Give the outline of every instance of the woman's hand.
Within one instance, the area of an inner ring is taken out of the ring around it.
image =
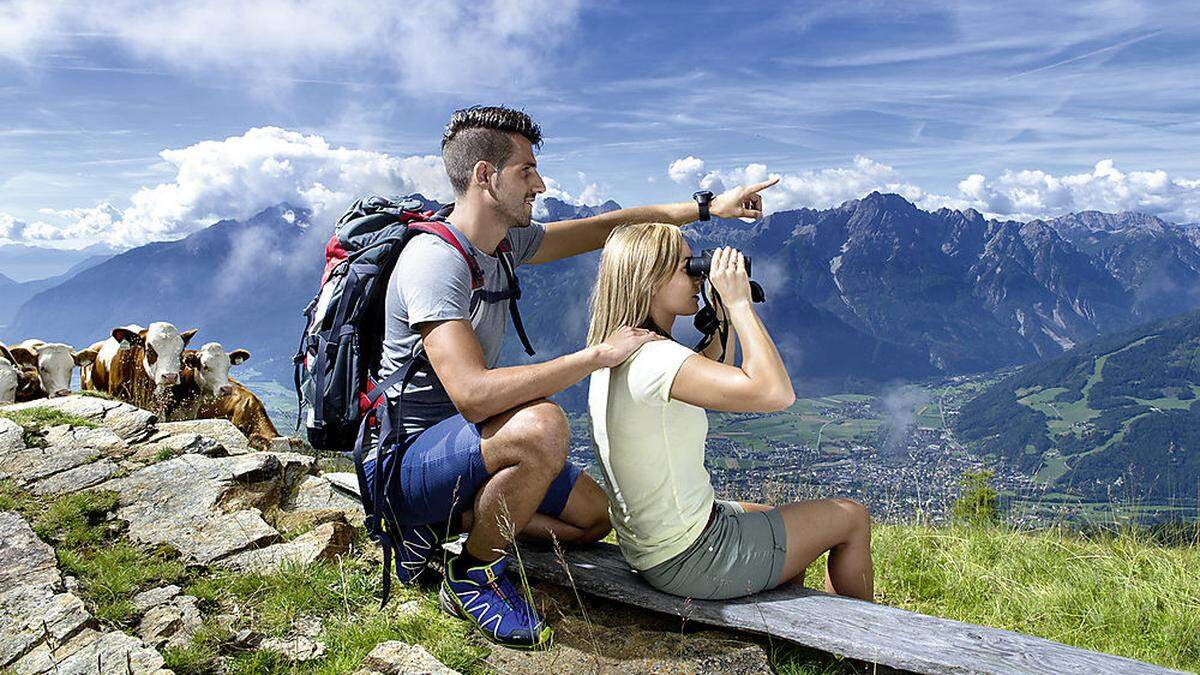
[[[723,303],[729,308],[744,303],[749,305],[751,298],[751,293],[748,274],[746,274],[744,256],[740,252],[730,247],[724,247],[714,251],[709,273],[709,281],[712,286],[719,294]]]
[[[665,338],[649,330],[625,326],[616,330],[603,342],[594,347],[598,368],[612,368],[621,364],[635,351],[645,343]]]

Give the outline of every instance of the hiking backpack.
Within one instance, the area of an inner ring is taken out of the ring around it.
[[[377,375],[384,334],[384,300],[389,277],[404,246],[419,233],[437,236],[451,245],[467,262],[471,276],[471,316],[481,304],[508,301],[511,318],[527,354],[534,354],[517,310],[520,289],[508,237],[502,240],[496,251],[509,286],[505,291],[485,291],[483,272],[465,243],[446,221],[453,204],[436,211],[426,210],[420,199],[371,196],[358,200],[339,219],[325,249],[326,260],[319,291],[303,312],[307,321],[294,362],[294,383],[297,395],[298,425],[303,418],[310,445],[319,450],[353,452],[368,532],[385,550],[384,603],[388,594],[389,564],[393,543],[384,528],[380,496],[386,489],[378,470],[382,462],[377,459],[375,476],[376,496],[367,493],[362,461],[369,430],[377,429],[381,454],[386,439],[404,449],[403,429],[393,429],[384,392],[398,384],[402,393],[415,373],[429,362],[416,352],[406,365],[379,382]]]

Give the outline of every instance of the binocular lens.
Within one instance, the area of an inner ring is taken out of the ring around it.
[[[685,272],[691,276],[706,276],[710,273],[713,255],[716,249],[704,249],[699,256],[692,256],[685,258]],[[745,269],[748,276],[752,276],[751,259],[749,256],[744,256]]]

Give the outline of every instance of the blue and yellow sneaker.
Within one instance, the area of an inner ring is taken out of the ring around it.
[[[441,552],[441,543],[447,539],[447,523],[439,523],[399,527],[391,532],[396,546],[396,573],[401,583],[408,584],[416,583],[426,569],[433,556]]]
[[[446,573],[439,591],[439,603],[444,611],[473,623],[487,638],[498,644],[512,648],[534,650],[548,649],[553,644],[553,631],[524,595],[520,593],[505,573],[506,559],[501,558],[489,564],[469,568],[462,579],[456,577],[453,557],[446,567]]]

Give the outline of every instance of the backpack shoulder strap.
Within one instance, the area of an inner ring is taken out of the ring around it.
[[[413,222],[408,225],[410,230],[434,234],[452,246],[466,262],[469,268],[471,276],[471,288],[472,292],[482,289],[484,285],[484,275],[476,260],[444,223],[434,220]]]
[[[511,242],[506,235],[497,248],[497,252],[501,267],[505,274],[509,289],[509,307],[511,318],[518,336],[527,355],[534,356],[536,353],[526,332],[519,311],[517,303],[521,296],[519,281],[515,273],[515,262],[513,258]]]

